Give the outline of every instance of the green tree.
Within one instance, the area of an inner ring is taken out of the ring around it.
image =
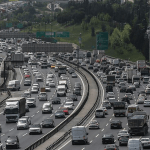
[[[119,28],[115,28],[110,38],[110,42],[112,47],[115,49],[115,47],[120,46],[122,46],[121,33],[118,29]]]

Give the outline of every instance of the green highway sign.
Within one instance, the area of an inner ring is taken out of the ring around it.
[[[10,28],[11,26],[12,28],[12,23],[6,23],[6,27]]]
[[[69,32],[56,32],[56,37],[69,37]]]
[[[23,28],[23,24],[19,23],[17,25],[18,28]]]
[[[45,37],[45,32],[36,32],[36,37],[38,38]]]
[[[46,32],[45,35],[46,38],[55,37],[55,32]]]
[[[97,50],[104,50],[108,49],[108,32],[97,32],[96,35],[96,46]]]

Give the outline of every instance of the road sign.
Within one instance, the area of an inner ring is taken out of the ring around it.
[[[11,26],[12,28],[12,23],[6,23],[6,27],[10,28]]]
[[[23,28],[23,24],[19,23],[17,25],[18,28]]]
[[[56,32],[56,37],[69,37],[69,35],[70,37],[69,32]]]
[[[108,49],[108,32],[97,32],[96,35],[96,46],[97,50],[104,50]]]
[[[48,38],[55,37],[55,32],[45,32],[45,37]]]
[[[38,38],[45,37],[45,32],[36,32],[36,37]]]

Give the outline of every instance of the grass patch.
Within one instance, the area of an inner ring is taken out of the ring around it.
[[[81,27],[81,25],[76,25],[68,26],[59,24],[55,21],[56,22],[52,22],[52,25],[48,24],[47,26],[46,24],[46,29],[47,33],[49,31],[50,33],[52,28],[52,32],[56,32],[65,31],[70,32],[70,37],[68,38],[54,38],[59,42],[63,42],[74,43],[78,45],[79,45],[79,36],[81,32],[82,43],[81,46],[82,49],[87,50],[93,50],[93,45],[95,49],[96,41],[96,36],[92,37],[91,34],[91,26],[88,27],[88,30],[83,30]],[[114,49],[110,46],[109,47],[107,51],[106,49],[106,55],[109,55],[113,57],[124,59],[128,59],[131,61],[141,60],[145,59],[142,53],[141,53],[131,44],[128,45],[129,49],[129,50],[126,49],[122,47],[118,47]],[[95,34],[97,32],[102,32],[101,25],[102,23],[105,24],[107,30],[109,34],[110,34],[113,29],[112,26],[111,28],[107,22],[101,22],[101,23],[95,26],[94,25],[95,30]],[[32,29],[32,32],[36,32],[40,30],[41,31],[45,31],[45,26],[44,24],[40,26],[41,27],[35,25]],[[120,49],[123,52],[121,53],[120,54]]]

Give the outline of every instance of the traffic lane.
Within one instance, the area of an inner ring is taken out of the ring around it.
[[[30,116],[36,118],[36,116],[39,118],[43,118],[41,117],[40,117],[36,115],[37,116],[34,115]],[[40,111],[35,110],[33,110],[38,112],[36,113],[40,113]],[[25,133],[21,133],[25,136],[27,134]],[[60,119],[58,123],[62,122],[60,121]],[[36,120],[34,122],[37,120],[39,119],[34,119]],[[55,111],[55,106],[54,109]],[[19,132],[19,134],[18,137],[20,134]],[[71,112],[70,111],[70,113],[71,113]],[[42,120],[41,119],[41,121],[42,121]],[[57,124],[57,123],[56,122],[56,124]],[[14,131],[15,131],[15,130],[14,129]]]
[[[41,110],[41,109],[43,105],[44,101],[43,102],[39,102],[38,98],[38,94],[31,94],[31,97],[36,97],[36,103],[37,107],[35,108],[30,108],[30,112],[26,113],[26,115],[30,116],[30,117],[34,115],[35,114],[40,110]],[[6,134],[7,132],[8,131],[17,126],[14,125],[13,127],[11,123],[6,124],[6,122],[5,115],[4,117],[1,113],[0,120],[1,118],[1,123],[3,131],[3,134]],[[51,92],[47,92],[48,96],[48,99],[52,98],[53,95],[55,91],[55,88],[52,88]],[[43,82],[40,83],[42,87],[43,83]],[[16,96],[18,93],[19,92],[15,92]]]

